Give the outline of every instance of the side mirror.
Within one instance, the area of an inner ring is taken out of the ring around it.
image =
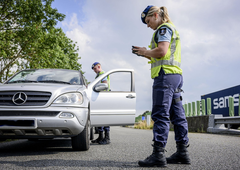
[[[107,91],[108,87],[108,84],[104,83],[101,83],[97,84],[94,88],[94,90],[98,92],[103,91],[107,90],[105,91]]]

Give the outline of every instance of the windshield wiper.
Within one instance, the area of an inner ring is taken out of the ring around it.
[[[15,83],[37,83],[39,81],[27,80],[16,80],[14,81],[9,82],[6,84]]]
[[[41,80],[43,81],[38,81],[38,83],[56,83],[67,84],[71,84],[71,83],[63,81],[51,80]]]

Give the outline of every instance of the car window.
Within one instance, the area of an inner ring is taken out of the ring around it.
[[[51,69],[38,69],[36,70],[24,70],[20,72],[10,79],[7,83],[21,83],[28,82],[47,83],[60,83],[82,85],[83,83],[83,81],[81,79],[80,72],[73,70],[69,70]]]
[[[115,72],[109,75],[110,83],[110,91],[112,92],[116,91],[117,92],[130,92],[132,89],[132,83],[131,72]]]

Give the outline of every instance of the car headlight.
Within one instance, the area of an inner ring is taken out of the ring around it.
[[[53,103],[58,104],[77,104],[79,105],[83,103],[83,97],[81,93],[66,93],[68,94],[64,94],[58,97]]]

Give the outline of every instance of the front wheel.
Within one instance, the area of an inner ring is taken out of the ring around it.
[[[72,144],[72,146],[73,150],[78,151],[85,151],[89,149],[90,143],[90,120],[87,120],[84,130],[79,134],[78,135],[71,138]]]

